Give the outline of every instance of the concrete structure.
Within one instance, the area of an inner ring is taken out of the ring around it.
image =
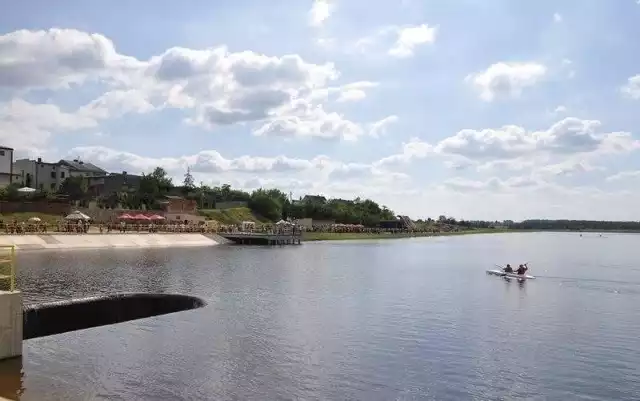
[[[12,148],[4,147],[0,147],[0,187],[5,187],[14,182],[15,176],[13,170],[13,155],[14,151]]]
[[[88,189],[91,194],[96,197],[104,195],[109,195],[115,193],[126,192],[130,192],[139,190],[142,176],[128,174],[125,170],[121,173],[112,173],[108,175],[94,176],[88,178]]]
[[[71,160],[60,160],[57,164],[68,168],[71,176],[74,177],[93,177],[106,176],[108,172],[98,167],[91,163],[85,162],[81,160],[77,159]]]
[[[22,293],[19,291],[0,291],[0,360],[21,356],[22,354],[23,328],[23,316]]]
[[[38,234],[16,235],[0,235],[0,245],[14,245],[18,251],[33,250],[65,250],[119,248],[145,248],[168,247],[212,246],[221,244],[214,235],[206,235],[198,233],[128,233],[124,234],[113,233],[109,234]]]
[[[220,233],[219,235],[237,244],[246,245],[300,245],[302,236],[300,230],[294,233],[278,234],[246,233],[244,232],[232,233]]]
[[[25,186],[41,190],[53,191],[57,191],[65,180],[70,176],[70,171],[68,167],[53,163],[44,162],[40,157],[37,160],[25,159],[16,160],[13,164],[13,171],[16,176],[13,180],[21,186]]]
[[[246,201],[228,201],[224,202],[216,202],[215,205],[215,209],[222,210],[234,208],[244,208],[248,207],[248,202]]]
[[[313,225],[314,222],[312,218],[301,218],[303,219],[299,219],[295,220],[295,224],[305,228],[306,229],[310,229],[314,226]]]

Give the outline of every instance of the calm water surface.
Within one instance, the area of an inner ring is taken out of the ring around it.
[[[22,254],[19,259],[20,283],[28,302],[35,302],[125,291],[188,293],[204,297],[210,304],[201,309],[27,341],[22,361],[0,364],[0,386],[5,396],[20,392],[22,400],[404,400],[637,400],[640,396],[640,235],[546,234],[544,233],[429,238],[370,242],[308,243],[298,247],[269,248],[225,246],[197,249],[126,251],[95,251]],[[520,284],[484,274],[495,263],[519,263],[528,261],[537,280]]]

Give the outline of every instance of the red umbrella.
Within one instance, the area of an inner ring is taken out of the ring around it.
[[[146,216],[142,214],[139,214],[132,216],[133,219],[138,220],[149,220],[149,217]]]
[[[165,220],[165,217],[155,214],[154,215],[147,217],[151,220]]]
[[[133,219],[133,216],[130,215],[125,213],[126,214],[123,214],[119,216],[118,215],[118,219],[129,220]]]

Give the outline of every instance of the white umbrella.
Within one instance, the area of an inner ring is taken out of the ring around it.
[[[90,220],[91,218],[85,214],[80,212],[81,211],[75,211],[65,217],[66,220]]]
[[[36,191],[36,189],[28,187],[21,187],[23,188],[19,188],[17,191],[21,193],[32,193]]]
[[[29,218],[28,221],[36,222],[40,222],[42,220],[38,217],[34,217],[36,216]]]

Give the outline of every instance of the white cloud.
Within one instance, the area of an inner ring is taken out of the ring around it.
[[[640,99],[640,74],[628,78],[626,84],[621,88],[621,92],[625,95],[633,99]]]
[[[606,180],[609,181],[620,181],[630,179],[637,179],[640,175],[640,171],[635,170],[633,171],[623,171],[612,175],[607,177]]]
[[[411,26],[401,26],[391,25],[380,28],[372,34],[361,38],[356,41],[351,46],[347,46],[349,52],[356,51],[367,54],[371,53],[373,49],[383,47],[387,55],[399,58],[405,58],[413,56],[417,47],[435,42],[438,30],[438,26],[431,26],[426,24]]]
[[[38,31],[20,30],[0,36],[0,87],[15,89],[39,87],[65,87],[73,83],[81,83],[89,78],[105,77],[111,79],[120,79],[130,69],[137,68],[137,60],[118,54],[112,42],[101,34],[91,34],[71,29],[51,29]],[[103,74],[109,70],[108,76]]]
[[[388,126],[393,124],[398,121],[398,117],[396,115],[392,115],[371,124],[370,131],[370,135],[374,137],[378,137],[386,134]]]
[[[292,54],[277,57],[260,54],[251,51],[231,52],[225,47],[208,48],[199,50],[175,47],[142,61],[118,53],[110,40],[100,35],[71,30],[52,29],[48,31],[20,31],[0,36],[0,86],[24,89],[39,87],[58,87],[82,82],[90,78],[100,78],[108,87],[108,91],[79,110],[80,114],[86,118],[103,119],[118,117],[128,113],[147,113],[157,109],[170,108],[193,110],[184,122],[211,130],[230,124],[256,124],[251,127],[256,135],[271,134],[353,140],[369,132],[365,126],[349,120],[338,112],[327,111],[327,102],[351,102],[365,99],[367,90],[378,85],[368,81],[359,81],[331,87],[329,83],[338,79],[340,74],[332,63],[316,64],[307,62],[298,55]]]
[[[547,129],[540,131],[529,131],[522,127],[510,125],[497,129],[485,129],[479,130],[465,129],[432,145],[419,139],[414,139],[404,145],[401,153],[384,158],[377,163],[384,165],[392,165],[432,156],[446,157],[453,160],[452,166],[468,166],[474,164],[481,169],[496,168],[518,170],[547,166],[547,173],[555,171],[559,174],[577,171],[581,168],[585,171],[595,170],[587,162],[586,157],[599,157],[609,154],[634,151],[640,147],[640,142],[629,133],[623,132],[600,132],[601,123],[596,120],[586,120],[570,117],[559,121]],[[549,162],[561,158],[565,164]]]
[[[22,151],[33,152],[43,148],[53,133],[68,133],[83,129],[94,128],[98,125],[95,119],[76,113],[68,113],[61,110],[58,106],[51,104],[33,104],[20,99],[15,99],[8,102],[0,103],[0,142],[4,146],[10,146]]]
[[[564,114],[567,112],[567,108],[561,104],[554,109],[553,114],[557,114],[556,115],[560,114]]]
[[[333,4],[328,0],[313,0],[312,8],[309,13],[309,21],[310,25],[317,27],[323,25],[325,21],[329,18],[333,10]]]
[[[158,166],[163,167],[176,182],[181,182],[186,169],[190,169],[196,181],[211,184],[229,183],[236,187],[246,189],[254,189],[265,186],[277,187],[289,191],[309,191],[328,194],[334,196],[347,194],[351,198],[359,195],[376,193],[380,188],[410,188],[411,178],[406,174],[388,171],[377,165],[361,163],[346,163],[323,156],[317,156],[308,160],[288,157],[283,155],[275,157],[263,157],[246,155],[234,158],[226,158],[214,150],[205,150],[192,155],[173,157],[147,157],[124,151],[98,146],[72,148],[67,155],[90,161],[110,171],[126,171],[131,174],[148,173]]]
[[[553,18],[554,22],[559,23],[563,21],[563,19],[562,15],[558,13],[554,13]]]
[[[492,101],[497,98],[510,97],[519,97],[524,89],[536,85],[544,77],[547,72],[547,67],[539,63],[532,62],[520,63],[514,63],[500,62],[490,66],[484,71],[473,74],[466,77],[466,81],[471,83],[479,92],[482,99],[486,101]]]
[[[420,45],[434,43],[436,38],[437,27],[431,27],[426,24],[423,24],[418,26],[413,26],[401,28],[397,30],[398,37],[395,43],[388,52],[391,56],[402,58],[412,56],[416,47]]]

